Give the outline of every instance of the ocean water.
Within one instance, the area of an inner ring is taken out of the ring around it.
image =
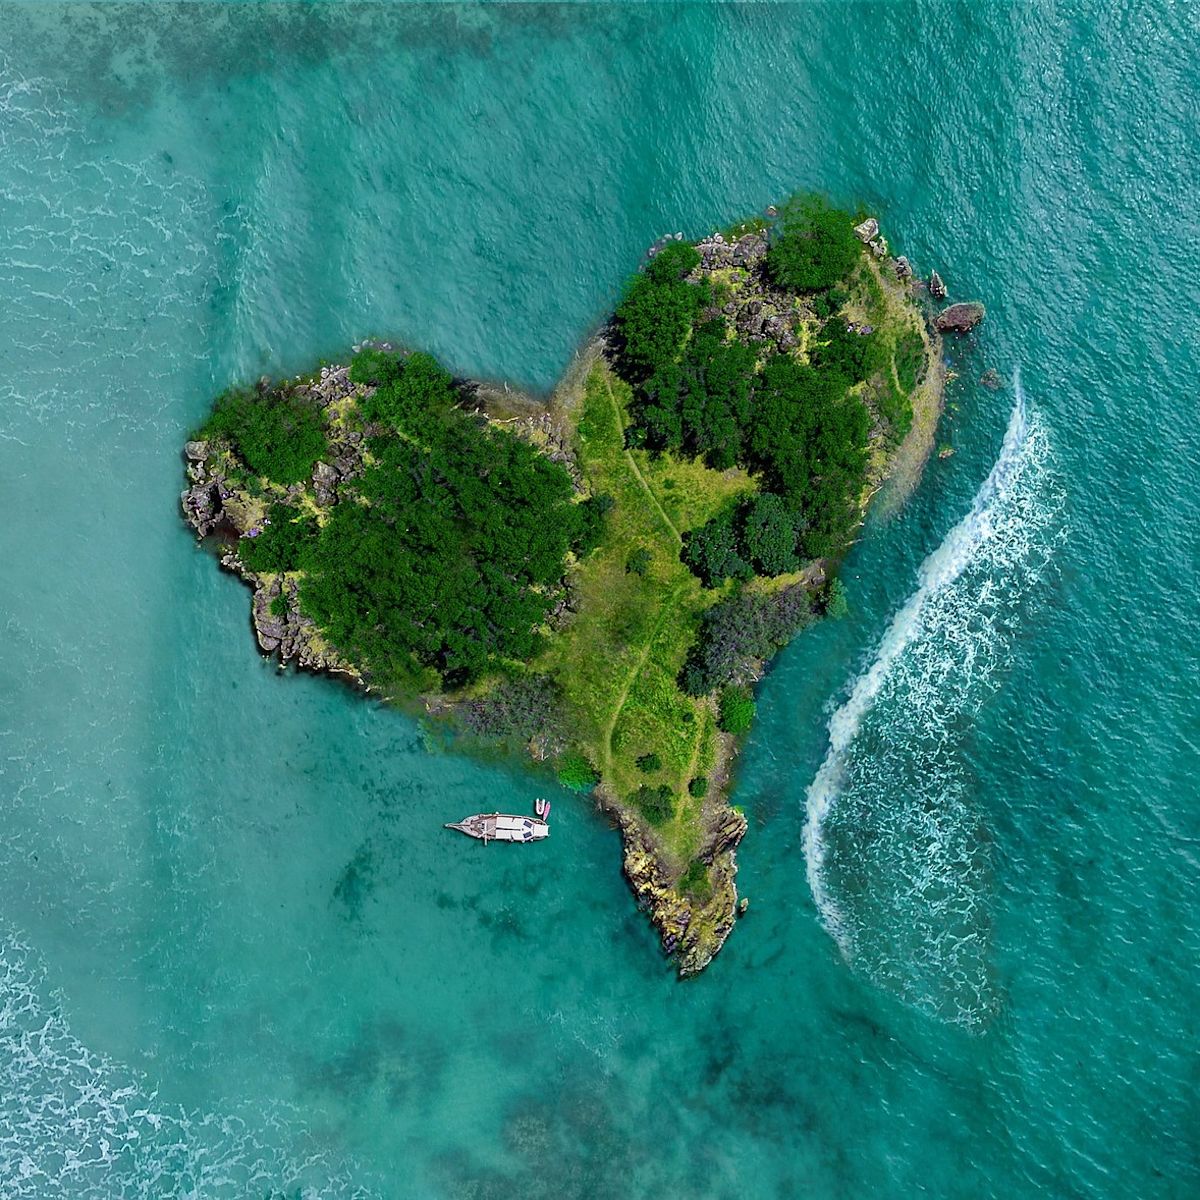
[[[1196,449],[1200,243],[1192,213],[1200,163],[1191,112],[1200,87],[1200,29],[1189,4],[989,3],[448,5],[192,4],[0,5],[0,1195],[7,1197],[909,1197],[1190,1197],[1200,1192],[1198,1029],[1200,455]],[[845,567],[852,616],[804,633],[767,678],[737,787],[751,824],[739,861],[750,913],[700,980],[678,984],[620,878],[617,837],[585,803],[557,791],[551,841],[512,855],[443,834],[440,823],[493,803],[525,809],[554,785],[515,764],[480,764],[443,752],[418,725],[331,682],[279,672],[252,648],[246,591],[196,548],[178,516],[182,441],[227,381],[299,370],[371,333],[430,348],[458,371],[548,389],[658,234],[705,232],[804,185],[871,206],[894,245],[989,311],[974,343],[955,347],[944,444],[906,508],[869,522]],[[987,366],[1005,377],[997,392],[977,384]]]

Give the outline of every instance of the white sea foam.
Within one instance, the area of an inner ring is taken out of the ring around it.
[[[890,622],[869,665],[850,683],[848,696],[829,720],[829,751],[808,790],[804,841],[808,881],[822,920],[849,963],[914,1004],[947,1019],[971,1025],[985,1018],[996,1002],[988,980],[988,926],[985,895],[989,868],[986,832],[969,794],[959,751],[962,729],[997,685],[1011,654],[1014,623],[1031,589],[1052,561],[1053,548],[1062,534],[1062,494],[1051,471],[1049,443],[1041,419],[1029,413],[1018,376],[1016,398],[999,456],[966,515],[920,567],[916,588]]]
[[[50,991],[36,954],[16,937],[0,935],[0,1193],[6,1200],[68,1198],[72,1200],[177,1197],[211,1198],[340,1196],[364,1198],[374,1194],[352,1182],[348,1169],[331,1163],[287,1112],[259,1110],[244,1117],[230,1113],[191,1112],[165,1102],[140,1074],[87,1047],[75,1036],[63,1012],[63,999]]]

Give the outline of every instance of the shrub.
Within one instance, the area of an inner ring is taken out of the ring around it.
[[[839,317],[827,321],[818,333],[816,342],[809,354],[810,363],[819,369],[842,375],[851,385],[865,379],[878,359],[877,346],[880,340],[877,333],[863,334],[850,331],[845,321]]]
[[[689,794],[694,798],[703,798],[708,793],[709,782],[706,776],[697,776],[690,780],[688,787]]]
[[[216,400],[213,412],[199,433],[202,438],[225,437],[252,472],[285,486],[307,478],[327,447],[321,412],[315,402],[281,388],[276,390],[235,389],[225,392]]]
[[[699,265],[701,257],[695,246],[688,242],[672,242],[664,247],[650,260],[645,269],[646,276],[659,285],[677,282]]]
[[[862,246],[853,230],[853,219],[850,214],[833,207],[819,196],[797,196],[785,206],[766,259],[768,270],[776,283],[791,290],[809,292],[824,291],[841,281],[854,269],[862,252]]]
[[[692,860],[678,882],[677,889],[680,893],[688,895],[694,900],[702,904],[712,897],[712,887],[708,865],[701,859],[697,858]]]
[[[571,790],[582,793],[589,792],[599,783],[600,776],[596,769],[586,757],[576,752],[568,752],[561,757],[558,764],[558,780],[561,785]]]
[[[320,530],[312,517],[300,516],[294,508],[276,502],[268,511],[267,522],[255,537],[242,537],[238,543],[239,558],[249,570],[257,572],[287,572],[302,569],[316,545]]]
[[[727,687],[721,692],[719,704],[719,726],[723,731],[738,736],[749,731],[756,713],[756,707],[749,689],[744,687]]]
[[[844,585],[839,578],[833,578],[826,587],[823,604],[825,616],[834,619],[841,619],[848,615],[849,609],[848,596]]]
[[[630,553],[626,563],[626,571],[642,577],[646,575],[653,560],[653,556],[650,550],[644,547],[638,547]]]
[[[660,770],[662,766],[662,762],[660,757],[656,752],[651,752],[643,755],[637,758],[636,763],[638,769],[645,773],[651,773]]]
[[[591,496],[579,503],[576,509],[577,531],[572,544],[579,559],[585,558],[598,547],[603,538],[607,515],[614,506],[614,498],[605,494]]]
[[[483,737],[498,738],[518,738],[525,742],[536,734],[556,730],[561,700],[561,692],[557,684],[544,674],[517,675],[499,682],[489,694],[466,705],[461,714],[462,722],[471,732]]]
[[[402,372],[400,361],[397,355],[374,349],[368,348],[359,352],[352,361],[348,373],[351,381],[358,384],[374,385],[389,384],[397,380]]]
[[[898,340],[894,356],[897,375],[901,389],[906,393],[911,393],[923,379],[926,367],[925,345],[919,331],[911,328]]]
[[[751,660],[768,658],[813,619],[813,600],[807,589],[797,584],[770,595],[741,591],[714,604],[703,616],[696,640],[681,676],[681,687],[690,695],[703,696],[732,682]]]
[[[656,787],[642,785],[630,797],[630,801],[642,814],[651,825],[658,826],[662,825],[674,815],[674,796],[669,786],[663,785]]]

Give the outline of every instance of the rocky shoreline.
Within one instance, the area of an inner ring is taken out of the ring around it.
[[[623,872],[640,905],[659,933],[665,954],[675,956],[679,977],[693,976],[703,971],[722,947],[747,902],[738,900],[736,850],[748,827],[744,815],[722,802],[716,820],[707,823],[705,838],[698,857],[708,865],[712,889],[710,897],[699,901],[680,895],[672,883],[650,834],[626,809],[601,800],[601,808],[613,819],[621,834],[623,846]]]

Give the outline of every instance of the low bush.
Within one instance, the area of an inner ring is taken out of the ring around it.
[[[905,393],[911,393],[923,379],[926,367],[925,345],[919,331],[911,329],[901,337],[897,343],[894,355],[897,376],[900,386]]]
[[[825,590],[823,601],[824,616],[834,619],[841,619],[848,615],[849,607],[847,591],[840,579],[834,578],[828,584]]]
[[[648,785],[642,785],[630,797],[630,801],[642,814],[651,825],[659,826],[671,819],[674,814],[674,796],[670,788],[666,784],[655,787]]]
[[[576,752],[568,752],[559,759],[557,772],[558,780],[561,785],[571,790],[583,793],[590,792],[599,782],[599,773],[586,757]]]
[[[488,694],[465,705],[461,714],[461,721],[469,731],[483,737],[527,741],[537,734],[556,731],[561,705],[561,691],[555,682],[545,675],[531,674],[517,676],[500,681]]]
[[[690,780],[688,787],[689,795],[695,798],[702,798],[706,796],[709,788],[709,782],[706,776],[697,776]]]
[[[629,554],[626,564],[626,571],[644,578],[653,562],[653,556],[650,550],[644,547],[638,547]]]
[[[705,903],[712,895],[712,885],[708,865],[701,859],[697,858],[692,860],[678,882],[677,889],[680,893],[687,895],[699,903]]]
[[[750,690],[745,687],[727,687],[721,692],[719,704],[719,727],[725,732],[737,736],[748,732],[753,722],[756,712],[756,707]]]
[[[359,352],[352,361],[348,372],[350,380],[355,383],[369,385],[385,385],[395,382],[401,374],[400,360],[396,354],[368,348]]]

